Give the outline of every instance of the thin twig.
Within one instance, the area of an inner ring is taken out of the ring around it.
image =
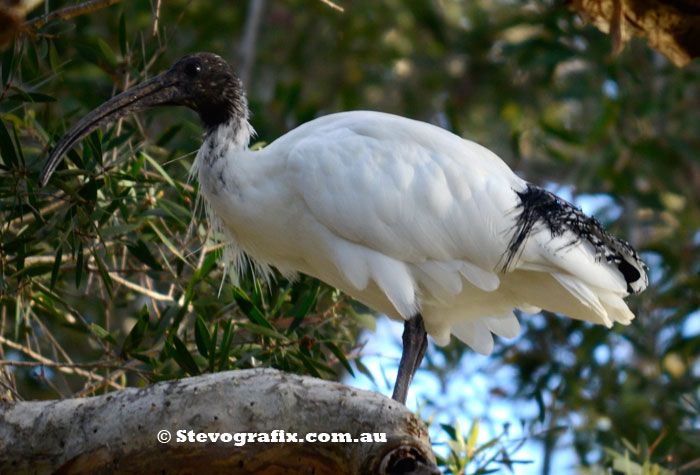
[[[14,386],[12,386],[14,383],[14,379],[13,376],[11,381],[4,381],[0,380],[0,390],[4,390],[8,391],[13,395],[11,400],[18,401],[23,400],[22,396],[18,393]],[[8,401],[7,399],[4,401]]]
[[[93,393],[106,386],[107,385],[115,385],[112,380],[122,376],[126,371],[126,369],[122,368],[111,373],[106,376],[101,380],[95,383],[88,385],[86,384],[80,392],[73,394],[73,398],[83,397]]]
[[[58,395],[59,399],[64,399],[66,396],[58,387],[56,383],[51,379],[46,376],[45,370],[45,366],[40,366],[38,375],[39,379]],[[65,376],[60,370],[56,376],[60,375],[65,382]]]
[[[111,380],[104,379],[89,385],[85,385],[83,389],[79,392],[72,395],[73,398],[78,398],[85,397],[89,395],[93,394],[110,383],[113,384]],[[121,377],[124,372],[125,371],[119,370],[109,375],[112,378]]]
[[[61,301],[62,304],[70,313],[76,320],[80,321],[84,327],[88,330],[95,340],[100,346],[105,353],[111,353],[107,347],[99,336],[81,313],[64,301]],[[38,288],[44,292],[49,295],[53,295],[54,293],[44,285],[39,282],[40,281],[35,280],[34,283]]]
[[[700,466],[700,458],[691,461],[683,465],[678,469],[678,473],[681,473],[692,468],[694,468]]]
[[[43,208],[39,210],[39,215],[43,218],[47,214],[57,209],[64,207],[66,203],[62,200],[55,197],[51,197],[54,201],[50,204]],[[7,221],[7,225],[10,227],[14,227],[17,223],[22,224],[26,221],[30,219],[34,219],[36,215],[32,212],[28,212],[21,216],[12,219]]]
[[[85,377],[95,377],[94,373],[81,369],[81,368],[57,364],[53,361],[30,349],[24,346],[7,339],[0,335],[0,343],[1,343],[21,352],[30,357],[42,363],[46,366],[50,366],[55,367],[58,371],[69,374],[76,374]],[[109,381],[108,384],[116,389],[124,389],[121,385]],[[10,362],[10,364],[14,364],[17,362]]]
[[[152,296],[151,299],[151,303],[153,311],[158,321],[159,319],[160,321],[161,315],[160,310],[159,310],[156,299],[155,300]],[[143,274],[142,279],[143,283],[144,281],[146,285],[147,286],[149,291],[153,291],[153,288],[152,283],[150,278],[147,274]]]
[[[103,8],[110,6],[121,1],[122,0],[89,0],[78,5],[73,5],[55,11],[47,15],[35,18],[24,23],[23,27],[28,30],[35,30],[41,28],[50,21],[59,18],[65,20],[96,11]]]
[[[72,359],[70,357],[55,338],[51,332],[42,321],[36,314],[35,312],[32,312],[32,318],[41,328],[43,334],[48,338],[54,349],[54,352],[58,351],[61,355],[68,363],[72,363]]]
[[[620,53],[623,47],[623,11],[624,9],[623,0],[613,0],[613,15],[610,24],[610,33],[612,40],[613,54],[617,55]]]
[[[56,258],[54,255],[37,255],[35,256],[29,256],[25,258],[25,266],[29,267],[32,265],[54,263]],[[70,253],[66,253],[61,255],[61,263],[71,261],[75,258]],[[118,272],[142,272],[144,269],[120,269]],[[105,247],[108,248],[118,244],[114,241],[109,241],[105,243]],[[90,249],[86,247],[83,251],[83,256],[86,257],[90,254]],[[117,270],[114,270],[110,272],[117,272]]]
[[[128,288],[151,298],[155,300],[171,302],[175,302],[174,297],[160,293],[149,289],[123,278],[113,271],[107,271],[111,278],[111,279]],[[88,270],[95,272],[99,271],[98,267],[88,266]]]
[[[329,0],[321,0],[322,2],[332,8],[337,10],[341,12],[345,12],[344,8],[336,4]]]
[[[157,0],[154,17],[155,16],[154,20],[153,29],[153,37],[157,36],[160,13],[161,1],[162,0]]]
[[[55,368],[65,367],[66,368],[123,368],[125,364],[116,360],[99,361],[80,363],[67,363],[48,361],[24,361],[4,360],[0,360],[0,366],[30,367],[43,366]]]

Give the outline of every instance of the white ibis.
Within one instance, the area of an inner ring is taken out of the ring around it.
[[[216,54],[200,53],[182,57],[167,72],[120,94],[88,114],[61,137],[44,166],[39,181],[43,187],[68,150],[92,130],[114,119],[154,106],[185,105],[198,113],[207,132],[194,164],[211,219],[222,226],[238,256],[248,255],[264,273],[274,266],[285,276],[300,272],[320,279],[389,317],[404,323],[403,352],[392,398],[405,403],[408,388],[427,348],[426,331],[438,345],[446,345],[453,334],[481,354],[491,353],[494,334],[511,339],[520,331],[514,308],[530,313],[544,309],[610,327],[616,322],[628,325],[634,317],[622,298],[643,291],[648,283],[645,265],[630,244],[605,232],[597,222],[555,195],[517,177],[500,158],[487,149],[433,125],[385,113],[361,111],[339,113],[321,117],[292,130],[258,152],[247,149],[251,135],[245,91],[231,67]]]

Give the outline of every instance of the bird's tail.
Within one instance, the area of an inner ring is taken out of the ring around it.
[[[516,191],[520,201],[518,207],[520,211],[514,226],[514,232],[507,249],[502,259],[504,263],[501,270],[505,272],[515,267],[527,239],[544,228],[550,232],[552,239],[566,235],[570,240],[563,247],[577,246],[582,240],[590,243],[595,251],[595,259],[615,267],[627,284],[627,293],[641,293],[648,286],[647,267],[634,249],[629,243],[606,232],[597,220],[587,216],[570,203],[539,187],[529,184],[523,191]]]

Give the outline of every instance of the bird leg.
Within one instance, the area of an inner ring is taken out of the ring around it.
[[[397,401],[405,405],[408,389],[415,373],[420,365],[427,349],[427,334],[424,325],[423,317],[419,314],[404,322],[403,341],[403,351],[399,366],[398,373],[393,392],[392,398]]]

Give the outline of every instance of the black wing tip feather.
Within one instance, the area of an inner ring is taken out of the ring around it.
[[[514,190],[520,201],[517,208],[521,210],[514,226],[514,232],[504,256],[505,262],[500,271],[505,272],[522,251],[524,243],[537,226],[546,226],[553,238],[560,236],[569,230],[575,237],[567,246],[573,246],[583,239],[589,242],[595,248],[597,258],[615,264],[627,283],[627,292],[638,293],[646,288],[646,266],[632,246],[627,242],[606,232],[595,218],[587,216],[578,208],[548,191],[528,183],[523,191]]]

